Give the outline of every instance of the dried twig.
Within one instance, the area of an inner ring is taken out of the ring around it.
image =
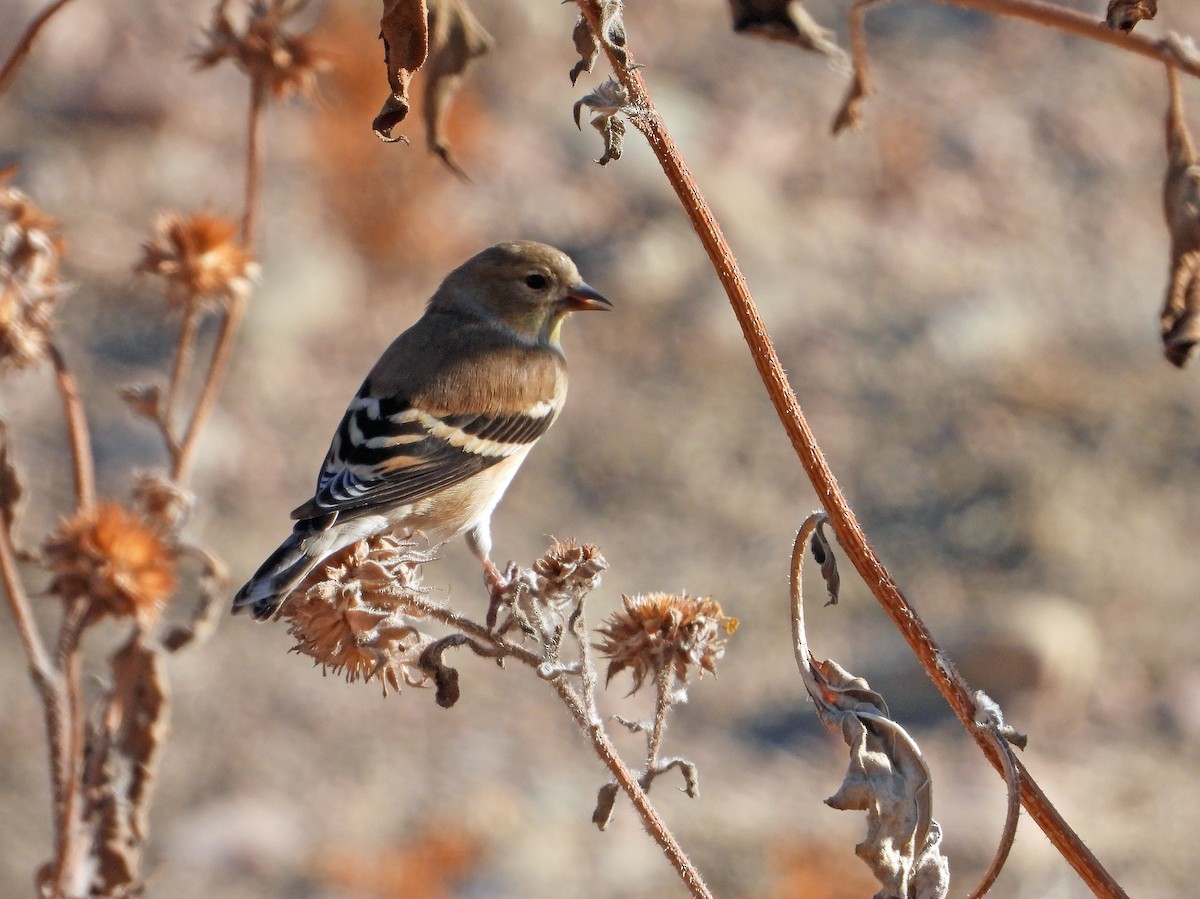
[[[1158,40],[1139,33],[1115,29],[1089,15],[1041,0],[931,0],[939,3],[1020,19],[1121,48],[1168,65],[1172,65],[1193,76],[1200,77],[1200,61],[1180,54],[1171,41]],[[860,104],[871,92],[865,27],[865,13],[894,0],[857,0],[848,12],[854,81],[832,128],[835,132],[858,125]]]
[[[732,251],[695,178],[684,161],[650,95],[640,70],[631,63],[623,65],[607,47],[610,61],[629,94],[630,121],[644,134],[689,218],[728,297],[763,383],[803,468],[830,517],[830,524],[853,565],[904,637],[932,680],[997,771],[1003,772],[1004,762],[989,736],[977,733],[970,691],[960,677],[939,665],[940,649],[920,617],[888,573],[870,545],[820,449],[802,411]],[[1088,886],[1100,896],[1125,896],[1121,888],[1019,764],[1022,804]],[[576,0],[594,28],[599,26],[600,9],[597,0]],[[1125,41],[1130,39],[1103,27],[1105,36]]]
[[[65,359],[55,344],[49,343],[47,350],[55,370],[57,383],[63,404],[68,434],[71,446],[76,490],[77,509],[81,511],[95,504],[95,488],[94,465],[87,421],[75,379],[67,367]]]
[[[6,91],[20,64],[31,50],[33,42],[42,28],[54,14],[67,4],[71,0],[55,0],[32,21],[5,63],[0,70],[0,96]]]

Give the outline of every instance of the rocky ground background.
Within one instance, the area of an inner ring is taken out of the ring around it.
[[[723,2],[629,3],[628,40],[668,123],[728,234],[812,425],[875,548],[974,685],[990,692],[1031,740],[1023,759],[1049,795],[1133,896],[1186,895],[1200,820],[1200,502],[1200,376],[1163,361],[1156,327],[1169,259],[1161,208],[1166,77],[1151,61],[1030,25],[918,2],[878,10],[868,23],[876,87],[861,133],[829,136],[847,78],[819,57],[734,34]],[[777,422],[718,283],[648,148],[631,132],[622,159],[601,169],[597,134],[572,122],[571,104],[607,76],[603,66],[571,88],[573,9],[537,0],[477,0],[471,5],[497,46],[475,64],[450,116],[449,135],[472,183],[459,181],[422,148],[419,122],[402,125],[414,147],[382,145],[368,127],[385,94],[376,2],[327,0],[302,13],[331,59],[315,103],[289,102],[269,112],[260,281],[218,411],[201,444],[190,537],[225,559],[240,583],[287,532],[287,512],[307,496],[336,421],[366,369],[452,266],[493,241],[526,236],[563,246],[616,310],[566,325],[573,388],[565,413],[517,477],[494,521],[497,558],[532,561],[552,534],[596,542],[612,565],[588,612],[596,624],[628,593],[685,589],[713,596],[742,621],[714,680],[706,678],[674,717],[666,749],[699,765],[702,793],[692,801],[660,781],[653,797],[719,896],[867,896],[876,888],[853,852],[864,818],[823,806],[845,771],[845,748],[817,725],[791,658],[785,582],[792,536],[816,501]],[[152,811],[147,894],[176,899],[380,895],[653,897],[684,893],[626,806],[605,834],[588,820],[604,773],[547,687],[523,671],[462,659],[463,701],[445,712],[422,690],[382,699],[377,685],[346,684],[291,653],[284,627],[226,618],[208,644],[172,659],[173,726]],[[159,209],[240,208],[246,86],[231,65],[197,73],[194,60],[210,4],[79,0],[52,22],[0,107],[0,165],[18,164],[17,184],[63,223],[73,295],[60,309],[63,343],[84,384],[104,494],[124,495],[132,469],[163,464],[154,432],[127,414],[114,389],[164,369],[176,328],[151,285],[129,273]],[[869,678],[926,751],[957,893],[987,865],[1003,822],[1004,789],[847,567],[841,606],[809,611],[814,650]],[[25,896],[50,843],[42,721],[13,629],[0,619],[0,895]],[[68,505],[70,482],[53,387],[43,372],[6,378],[0,399],[30,496],[21,533],[35,540]],[[1028,819],[994,895],[1071,898],[1088,892]],[[458,606],[483,614],[478,564],[456,544],[424,576]],[[1200,7],[1173,2],[1139,31],[1200,35]],[[1,54],[43,3],[18,0],[0,6]],[[650,698],[616,681],[605,710],[648,715]],[[845,41],[844,4],[814,0],[808,9]],[[620,744],[635,760],[642,738],[624,734]],[[1102,18],[1100,0],[1066,4]],[[1185,80],[1185,94],[1200,111],[1200,87]]]

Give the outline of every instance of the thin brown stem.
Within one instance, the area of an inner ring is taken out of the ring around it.
[[[638,780],[623,762],[593,710],[589,711],[579,696],[566,679],[560,676],[553,680],[554,686],[580,727],[589,737],[598,756],[612,774],[616,782],[629,797],[645,828],[662,850],[675,869],[679,877],[695,899],[712,899],[712,895],[695,867],[686,855],[652,804]]]
[[[1116,30],[1088,15],[1040,0],[931,0],[938,3],[1004,16],[1022,19],[1071,34],[1111,45],[1180,69],[1195,77],[1200,77],[1200,61],[1181,55],[1170,42],[1152,38],[1141,33]],[[848,14],[851,49],[854,69],[861,96],[869,95],[871,91],[865,28],[866,12],[895,0],[858,0],[851,7]]]
[[[88,610],[88,599],[84,597],[73,600],[67,604],[61,625],[56,655],[57,666],[65,675],[64,687],[67,714],[64,782],[57,815],[56,856],[54,867],[54,896],[75,896],[83,885],[77,882],[80,877],[82,822],[81,813],[83,794],[81,781],[84,761],[84,707],[82,693],[80,640]]]
[[[95,504],[95,489],[94,466],[88,424],[75,379],[68,369],[64,356],[55,344],[49,344],[48,352],[55,370],[56,378],[63,405],[68,435],[71,444],[77,508],[81,511]]]
[[[6,91],[21,63],[31,50],[33,42],[40,31],[54,14],[71,0],[55,0],[33,20],[0,70],[0,96]]]
[[[776,412],[848,558],[904,637],[934,683],[997,771],[1003,773],[1005,764],[991,739],[974,725],[974,703],[964,681],[947,665],[943,665],[941,649],[869,544],[810,429],[732,251],[695,178],[681,156],[648,91],[640,69],[634,67],[631,57],[625,66],[606,47],[612,66],[630,96],[626,111],[632,123],[644,134],[689,218],[728,297],[761,378]],[[1022,804],[1086,884],[1100,897],[1125,897],[1125,893],[1019,764]],[[576,0],[598,34],[600,10],[596,0]],[[1003,6],[1025,4],[988,0]]]
[[[260,205],[262,142],[261,114],[266,101],[267,89],[263,78],[252,75],[251,88],[251,96],[248,114],[247,159],[243,216],[241,226],[241,236],[243,244],[248,251],[253,249]]]
[[[183,384],[190,366],[199,322],[202,316],[199,306],[193,303],[189,305],[182,321],[165,402],[160,414],[161,425],[169,454],[173,463],[178,455],[178,442],[174,436],[174,418],[180,402]]]
[[[1004,763],[1004,775],[1008,791],[1006,819],[998,847],[992,861],[977,887],[969,894],[968,899],[980,899],[990,891],[1004,866],[1015,840],[1020,811],[1020,775],[1017,769],[1015,756],[1009,744],[995,727],[984,729],[991,736]]]
[[[671,665],[666,665],[658,673],[656,679],[656,698],[654,719],[648,743],[646,770],[647,784],[653,777],[657,767],[665,732],[666,721],[671,705],[670,697],[673,677],[673,671]]]
[[[171,479],[182,486],[188,478],[199,435],[214,406],[229,363],[236,337],[244,311],[245,301],[240,297],[234,297],[226,307],[203,386],[190,420],[179,445],[179,451],[174,461]]]

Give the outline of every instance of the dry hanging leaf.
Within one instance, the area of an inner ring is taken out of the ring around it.
[[[810,670],[819,688],[810,692],[823,724],[832,732],[841,734],[850,748],[850,765],[841,787],[825,803],[839,810],[867,811],[867,837],[855,847],[856,854],[867,864],[884,888],[877,896],[899,899],[946,897],[949,884],[948,862],[940,855],[941,830],[932,817],[931,775],[919,748],[903,728],[889,718],[882,698],[871,690],[865,680],[851,676],[833,661],[819,662],[810,659]]]
[[[22,489],[15,468],[9,460],[9,447],[6,427],[0,420],[0,524],[11,534],[18,506],[22,493]]]
[[[583,106],[590,108],[595,114],[591,120],[591,125],[599,131],[605,142],[605,153],[596,161],[601,165],[619,159],[622,153],[625,124],[619,116],[625,109],[628,103],[628,94],[623,84],[614,78],[610,78],[592,92],[575,103],[573,107],[573,114],[576,125],[580,127],[580,111]]]
[[[840,590],[840,577],[835,556],[824,532],[824,522],[817,525],[810,540],[810,546],[813,557],[820,567],[820,571],[828,592],[829,598],[826,605],[835,605],[839,602]]]
[[[816,662],[809,649],[805,632],[801,576],[806,544],[828,517],[820,512],[811,514],[802,527],[793,548],[791,578],[793,643],[796,660],[806,689],[814,703],[822,724],[833,733],[839,733],[850,748],[850,765],[841,787],[826,803],[835,808],[867,811],[867,837],[854,848],[883,886],[875,899],[942,899],[948,894],[949,866],[940,853],[941,830],[932,817],[931,775],[917,744],[890,716],[885,702],[863,679],[852,676],[833,661]]]
[[[582,72],[591,72],[601,47],[608,49],[619,66],[623,68],[628,67],[628,55],[626,47],[626,34],[623,22],[623,0],[599,0],[600,9],[598,34],[593,30],[589,21],[581,11],[576,21],[572,36],[576,51],[580,54],[580,58],[569,74],[573,86]]]
[[[424,112],[427,147],[461,178],[470,180],[453,159],[443,134],[446,112],[467,67],[472,60],[489,52],[493,45],[493,39],[474,16],[463,0],[428,0],[429,53],[425,71],[426,78]]]
[[[392,129],[404,119],[410,109],[409,86],[413,75],[425,62],[428,55],[428,20],[425,0],[384,0],[380,36],[384,43],[388,82],[392,92],[373,121],[372,127],[377,136],[386,142],[407,141],[402,135],[392,136]]]
[[[734,31],[789,43],[804,49],[826,55],[831,61],[843,67],[848,63],[846,53],[837,45],[832,31],[819,25],[799,0],[730,0]]]
[[[143,644],[137,632],[112,659],[113,682],[105,715],[97,732],[90,735],[89,745],[98,753],[95,782],[88,783],[90,802],[86,815],[92,829],[96,864],[92,895],[137,895],[142,842],[146,836],[146,824],[150,795],[157,769],[158,756],[169,725],[165,670],[159,653]]]
[[[1164,212],[1171,238],[1171,276],[1161,316],[1161,330],[1165,356],[1171,363],[1181,368],[1187,365],[1200,342],[1200,170],[1191,136],[1183,120],[1181,104],[1174,73],[1171,68],[1172,98],[1166,121],[1166,139],[1169,162],[1164,183]]]
[[[1111,29],[1131,32],[1140,20],[1153,20],[1157,13],[1157,0],[1109,0],[1106,16],[1106,23]]]

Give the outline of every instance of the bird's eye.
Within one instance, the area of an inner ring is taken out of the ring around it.
[[[525,279],[525,284],[532,289],[537,291],[544,290],[548,285],[548,279],[543,275],[539,273],[535,273],[528,275]]]

